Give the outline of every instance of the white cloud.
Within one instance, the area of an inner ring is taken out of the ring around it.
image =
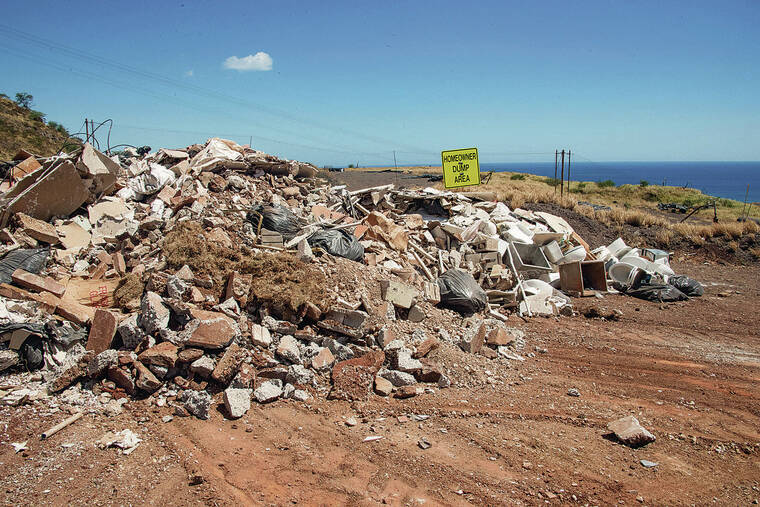
[[[187,70],[184,74],[185,77],[193,77],[194,73],[193,69]]]
[[[239,58],[236,56],[231,56],[226,59],[223,64],[223,68],[241,71],[268,71],[272,69],[273,60],[270,55],[264,52],[256,52],[258,53]]]

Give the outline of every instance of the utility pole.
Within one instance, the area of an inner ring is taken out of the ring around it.
[[[86,137],[86,141],[84,142],[89,142],[89,125],[88,120],[89,119],[85,118]]]
[[[394,164],[394,166],[397,170],[397,164],[395,150],[393,152]]]
[[[555,182],[554,187],[555,193],[556,195],[556,182],[557,178],[558,160],[558,150],[555,149],[555,163],[554,182]]]
[[[568,162],[567,167],[568,169],[567,173],[568,193],[570,193],[570,166],[571,152],[572,151],[568,150]]]
[[[562,199],[564,188],[564,176],[565,156],[565,152],[564,148],[561,152],[561,186],[560,191],[561,197]]]
[[[249,147],[253,148],[252,147],[252,136],[249,136]]]

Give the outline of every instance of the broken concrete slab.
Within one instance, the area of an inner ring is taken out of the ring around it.
[[[223,400],[228,415],[233,419],[237,419],[241,417],[250,409],[251,401],[252,389],[241,389],[230,387],[224,390]]]
[[[3,196],[3,209],[0,221],[0,227],[5,227],[12,216],[17,213],[24,213],[37,219],[46,221],[55,216],[68,216],[77,209],[90,197],[90,193],[85,186],[71,162],[66,161],[49,169],[41,169],[27,176]]]
[[[117,318],[112,312],[101,309],[96,309],[87,342],[86,349],[98,354],[110,348],[117,329]]]
[[[414,287],[398,282],[391,280],[385,280],[380,282],[382,299],[392,303],[396,306],[408,309],[413,305],[418,294]]]
[[[15,217],[19,224],[19,226],[23,232],[32,238],[46,244],[55,245],[60,242],[56,229],[53,225],[45,221],[39,220],[24,213],[17,213]]]

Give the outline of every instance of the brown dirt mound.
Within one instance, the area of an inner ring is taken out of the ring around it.
[[[187,264],[192,270],[195,275],[210,275],[216,284],[223,284],[229,273],[235,270],[235,266],[241,259],[241,252],[224,247],[206,240],[204,236],[204,228],[196,222],[184,222],[177,225],[164,239],[163,250],[168,266],[174,269],[178,269]]]

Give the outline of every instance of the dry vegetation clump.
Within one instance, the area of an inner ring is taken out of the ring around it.
[[[182,222],[165,236],[163,248],[168,267],[178,269],[187,264],[196,275],[210,275],[217,285],[223,284],[231,272],[236,271],[240,273],[253,275],[251,293],[255,303],[263,303],[282,317],[298,311],[303,304],[308,301],[320,307],[326,307],[325,295],[326,279],[322,272],[299,260],[291,254],[285,252],[257,254],[253,254],[245,248],[239,251],[227,248],[205,240],[203,227],[195,222]]]
[[[246,258],[237,265],[237,270],[242,273],[253,273],[251,295],[257,303],[261,303],[284,316],[291,312],[296,313],[304,303],[310,302],[324,309],[327,305],[326,294],[327,281],[322,272],[288,253],[265,253]]]
[[[145,284],[139,274],[130,273],[122,278],[121,279],[113,293],[114,302],[121,308],[128,308],[130,302],[141,297],[145,287]]]
[[[164,237],[163,250],[168,266],[174,269],[178,269],[187,264],[196,275],[210,275],[216,284],[222,284],[230,272],[234,270],[236,265],[241,259],[241,253],[205,240],[203,227],[198,222],[187,221],[178,224]]]

